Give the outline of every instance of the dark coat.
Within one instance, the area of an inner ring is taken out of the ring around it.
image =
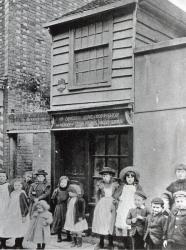
[[[96,201],[98,202],[101,198],[105,196],[105,192],[104,189],[105,185],[103,181],[101,181],[97,183],[96,188]],[[113,197],[115,193],[118,188],[118,186],[119,186],[117,182],[113,182],[109,185],[112,185],[112,195]]]
[[[140,236],[144,236],[145,224],[146,217],[150,214],[150,211],[146,208],[133,208],[131,209],[130,209],[127,216],[126,223],[129,225],[131,225],[130,235],[133,236],[134,236],[137,231]],[[136,223],[132,223],[132,219],[137,217],[137,215],[139,215],[143,217],[143,219],[137,219]]]
[[[123,183],[120,185],[119,186],[115,192],[114,192],[113,196],[115,200],[119,202],[119,199],[122,194],[123,189],[124,185],[125,185],[127,184]],[[138,184],[136,184],[135,187],[136,187],[136,191],[142,191],[142,187]]]
[[[54,234],[61,232],[62,229],[64,225],[65,221],[66,214],[67,208],[67,202],[69,197],[68,192],[68,188],[63,189],[58,187],[58,188],[55,189],[52,195],[51,200],[54,203],[55,207],[53,222],[52,226],[51,233]]]
[[[46,200],[47,202],[49,201],[50,191],[50,184],[45,181],[43,182],[35,182],[31,184],[29,192],[29,197],[31,201],[34,201],[35,198],[38,198],[38,200]]]
[[[77,197],[77,199],[74,205],[74,224],[76,224],[78,222],[80,218],[85,219],[85,200],[81,197]],[[69,202],[71,198],[69,198],[68,202],[69,204]]]
[[[164,213],[160,213],[156,215],[150,214],[147,218],[145,227],[145,231],[144,240],[145,242],[148,237],[149,236],[154,244],[156,245],[160,245],[164,242],[163,241],[165,238],[167,230],[167,217],[162,214]]]
[[[186,191],[186,179],[182,179],[184,180],[176,180],[176,181],[171,183],[167,188],[168,191],[173,195],[175,192],[180,191]]]
[[[29,206],[27,197],[24,192],[22,192],[19,197],[20,208],[22,217],[26,217],[29,211]]]
[[[186,210],[181,210],[175,209],[170,215],[168,219],[168,228],[166,237],[168,241],[173,242],[177,244],[182,245],[186,247]]]

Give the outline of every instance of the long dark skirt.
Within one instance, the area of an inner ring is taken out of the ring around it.
[[[55,208],[53,222],[51,230],[51,234],[56,234],[60,232],[64,226],[66,214],[67,209],[67,205],[65,201],[64,203],[61,204],[57,204]]]

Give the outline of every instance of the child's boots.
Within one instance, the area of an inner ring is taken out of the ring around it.
[[[82,237],[77,237],[77,247],[82,247]]]
[[[72,236],[72,240],[71,247],[75,247],[77,244],[77,237],[76,236]]]
[[[57,242],[62,242],[62,238],[61,233],[62,232],[58,233]]]

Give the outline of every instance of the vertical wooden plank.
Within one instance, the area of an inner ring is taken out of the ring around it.
[[[56,168],[55,163],[56,159],[55,158],[56,147],[55,142],[55,136],[54,132],[51,132],[51,189],[53,190],[55,188],[56,184],[55,175],[56,177],[55,170],[55,166]]]
[[[72,86],[76,84],[75,79],[76,81],[75,77],[74,64],[74,29],[71,29],[69,33],[70,33],[69,42],[69,79],[68,77],[69,81],[69,86],[74,87]]]
[[[108,22],[109,28],[109,44],[108,59],[109,64],[108,65],[108,83],[111,84],[112,78],[112,58],[113,42],[113,15],[108,16],[110,17]]]

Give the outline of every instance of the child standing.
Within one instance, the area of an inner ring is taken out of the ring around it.
[[[1,220],[0,227],[0,240],[1,242],[0,249],[5,248],[6,248],[6,242],[7,238],[5,236],[4,232],[4,228],[7,217],[7,210],[10,198],[10,194],[11,190],[10,184],[7,181],[7,177],[6,172],[2,169],[0,169],[0,205],[1,203],[0,210],[0,222]]]
[[[169,249],[174,250],[185,250],[186,248],[186,191],[179,191],[174,194],[175,202],[175,208],[170,215],[168,219],[168,227],[166,239],[163,244],[166,248],[168,244]]]
[[[50,207],[49,206],[46,201],[42,200],[39,200],[35,205],[35,207],[30,224],[27,234],[25,238],[26,240],[34,243],[37,244],[37,249],[45,249],[46,242],[47,243],[50,239],[50,225],[52,222],[52,214],[48,211]]]
[[[162,199],[160,198],[154,198],[151,202],[151,206],[152,212],[147,218],[145,229],[146,231],[144,238],[145,244],[148,248],[150,250],[152,249],[161,250],[163,245],[163,241],[165,238],[167,227],[167,216],[164,216],[163,213],[163,209],[164,203]]]
[[[94,213],[92,228],[92,232],[93,232],[100,235],[100,240],[99,244],[94,248],[96,249],[103,248],[104,246],[104,237],[108,235],[109,239],[109,248],[113,248],[113,234],[115,219],[115,207],[113,203],[114,199],[113,200],[113,195],[117,188],[118,188],[118,184],[115,182],[113,182],[113,176],[115,175],[115,171],[109,167],[104,167],[102,171],[99,172],[100,175],[102,175],[102,181],[98,183],[96,193],[97,197],[97,204],[95,208]]]
[[[57,242],[61,242],[62,240],[61,234],[64,226],[67,208],[67,201],[69,197],[68,191],[69,181],[68,177],[66,176],[61,176],[59,180],[59,184],[57,188],[54,191],[51,198],[52,201],[55,206],[54,216],[53,221],[51,232],[53,234],[57,234],[58,236]],[[70,236],[68,233],[67,238],[70,238]]]
[[[86,220],[85,217],[85,201],[82,197],[82,191],[80,186],[76,184],[71,184],[68,190],[69,194],[69,198],[67,208],[66,218],[65,222],[64,229],[71,232],[73,241],[72,243],[72,247],[75,247],[77,244],[77,248],[82,246],[82,235],[83,231],[88,229],[88,225]]]
[[[23,248],[22,244],[24,235],[28,228],[29,224],[29,217],[28,212],[29,210],[27,197],[25,191],[22,190],[23,184],[22,186],[22,181],[19,177],[19,179],[15,179],[13,183],[13,190],[10,195],[10,199],[9,204],[7,210],[7,218],[4,231],[7,238],[15,238],[15,244],[14,248],[17,249],[23,249]]]
[[[175,171],[176,177],[176,181],[172,182],[167,188],[167,192],[168,190],[171,194],[172,202],[173,204],[173,197],[175,192],[180,191],[186,191],[186,165],[184,164],[178,164],[177,166],[176,164]]]
[[[144,236],[145,222],[146,218],[150,213],[150,212],[144,205],[145,201],[147,198],[144,192],[142,191],[136,191],[135,193],[134,200],[135,208],[131,208],[127,216],[127,224],[131,226],[130,235],[132,238],[132,249],[144,249],[144,242],[143,238]]]
[[[35,182],[31,184],[29,192],[30,206],[30,215],[32,215],[33,210],[33,206],[35,202],[36,203],[41,200],[45,200],[45,201],[49,202],[50,192],[50,186],[46,179],[46,175],[49,175],[43,170],[41,169],[40,168],[36,174],[36,178]]]
[[[23,189],[28,197],[29,194],[29,192],[32,182],[33,184],[33,179],[32,172],[31,171],[27,171],[26,173],[25,171],[23,185]]]
[[[121,170],[120,175],[120,179],[122,182],[115,194],[114,197],[118,202],[118,207],[116,213],[117,213],[115,227],[116,225],[116,234],[118,242],[124,243],[124,248],[129,248],[130,243],[130,239],[128,233],[128,232],[131,227],[132,226],[127,225],[126,220],[130,208],[135,208],[134,199],[134,195],[136,191],[142,190],[141,186],[139,184],[139,174],[137,170],[132,166],[129,166]]]

